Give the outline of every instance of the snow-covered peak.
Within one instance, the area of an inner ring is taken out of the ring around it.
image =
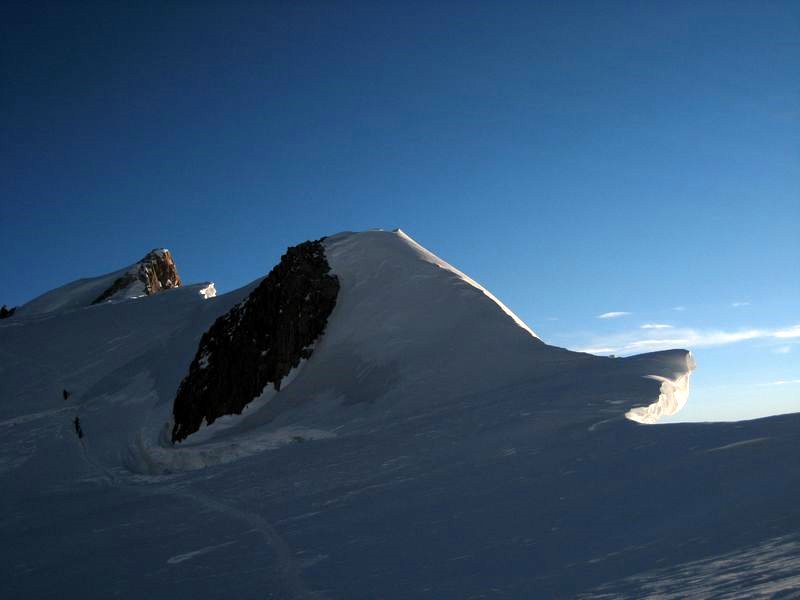
[[[521,319],[496,297],[490,292],[474,280],[462,272],[433,254],[422,246],[400,229],[396,229],[394,233],[417,251],[421,258],[453,273],[461,279],[479,290],[490,299],[520,327],[524,329],[534,337],[540,337]]]
[[[790,472],[797,459],[798,415],[740,423],[644,427],[685,403],[693,360],[686,351],[677,350],[613,359],[547,346],[488,292],[400,231],[339,234],[315,243],[305,260],[281,260],[276,273],[218,297],[210,284],[187,286],[142,301],[120,302],[136,290],[123,286],[99,310],[62,310],[90,305],[125,274],[141,274],[139,267],[69,284],[28,304],[27,311],[57,310],[46,317],[0,320],[0,537],[5,540],[0,568],[0,597],[43,597],[57,590],[79,590],[84,598],[193,596],[304,598],[435,598],[641,597],[664,591],[680,597],[790,593],[797,587],[798,479]],[[215,372],[205,380],[221,388],[220,398],[283,360],[280,386],[266,385],[258,398],[172,445],[169,436],[176,393],[188,370]],[[315,307],[308,277],[335,276],[340,287],[319,335],[304,329]],[[291,345],[299,352],[272,360],[278,347]]]
[[[175,401],[175,425],[181,430],[180,440],[195,431],[201,416],[188,410],[193,406],[213,407],[208,424],[221,415],[242,413],[242,407],[268,391],[260,384],[239,394],[239,383],[281,369],[296,368],[291,385],[281,385],[279,394],[246,419],[265,422],[280,418],[284,424],[351,428],[378,427],[475,394],[495,394],[499,390],[536,381],[546,386],[573,386],[581,392],[559,402],[558,409],[571,416],[567,420],[601,420],[608,415],[623,418],[624,411],[655,403],[648,422],[681,409],[688,389],[689,364],[684,351],[646,355],[630,361],[618,361],[570,351],[545,344],[517,316],[474,280],[421,246],[401,230],[338,233],[320,241],[329,272],[339,282],[334,306],[303,362],[274,359],[294,336],[269,335],[254,325],[245,325],[242,316],[257,312],[256,323],[274,323],[276,330],[308,330],[301,322],[309,313],[301,300],[274,310],[248,296],[237,308],[220,317],[212,330],[208,331],[180,388],[186,392]],[[311,272],[282,263],[297,247],[288,250],[277,270],[284,270],[287,278],[260,292],[266,298],[279,299],[289,291],[304,290]],[[610,399],[600,413],[584,410],[585,397],[607,395],[610,384],[636,393]],[[335,406],[377,406],[378,410],[365,410],[357,420],[350,411],[331,408]],[[221,381],[237,388],[237,403],[231,402],[232,391],[218,388]],[[659,400],[659,386],[643,376],[656,376],[665,400]],[[259,355],[244,359],[242,353],[263,348]],[[252,364],[252,372],[241,372],[244,364]],[[208,375],[209,364],[218,370]],[[210,376],[214,386],[202,379]]]
[[[281,389],[280,399],[270,403],[266,412],[273,415],[290,406],[299,420],[303,418],[296,408],[306,403],[313,414],[324,404],[314,406],[313,398],[335,398],[346,405],[377,403],[381,408],[364,421],[391,419],[389,411],[407,416],[451,398],[516,382],[554,370],[563,362],[583,361],[586,357],[544,344],[518,317],[470,278],[418,244],[402,231],[373,230],[355,233],[345,231],[322,240],[331,274],[336,276],[340,286],[333,311],[309,361],[290,386]],[[351,418],[350,413],[337,411],[331,415],[333,422]]]
[[[491,293],[465,274],[429,251],[400,229],[391,231],[375,230],[355,233],[346,232],[328,237],[324,242],[333,273],[338,274],[343,286],[342,306],[338,312],[339,319],[348,318],[347,327],[356,331],[352,335],[374,336],[403,329],[404,337],[430,341],[434,338],[453,340],[452,334],[475,332],[479,330],[492,331],[491,335],[502,338],[505,332],[518,339],[540,341],[533,330]]]
[[[60,311],[71,310],[105,302],[118,302],[143,296],[153,295],[163,290],[180,287],[182,283],[173,258],[169,250],[161,248],[152,250],[140,260],[126,268],[96,277],[79,279],[43,294],[20,307],[16,313],[20,316],[29,316]]]

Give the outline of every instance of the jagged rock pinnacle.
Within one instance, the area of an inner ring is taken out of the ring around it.
[[[114,281],[110,286],[91,303],[97,304],[110,299],[120,292],[127,289],[138,282],[143,285],[143,291],[145,295],[153,295],[165,289],[180,287],[182,283],[170,251],[166,249],[153,249],[126,273]]]

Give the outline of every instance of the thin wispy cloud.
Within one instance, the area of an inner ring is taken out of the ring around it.
[[[596,353],[612,353],[624,355],[678,348],[692,349],[697,348],[720,346],[752,340],[785,339],[800,338],[800,324],[786,328],[772,329],[751,328],[736,331],[710,330],[687,328],[638,329],[605,336],[598,336],[588,341],[581,351]]]
[[[731,303],[731,307],[737,308],[741,307],[745,307],[750,305],[750,301],[737,301]]]
[[[668,324],[656,323],[645,323],[640,326],[641,329],[670,329],[674,327]]]
[[[771,351],[775,354],[788,354],[792,351],[792,347],[788,345],[784,346],[781,346],[776,348]]]
[[[800,379],[793,379],[791,380],[779,380],[767,383],[760,385],[769,386],[774,386],[791,385],[800,384]]]
[[[602,319],[611,319],[626,316],[631,314],[630,312],[620,311],[614,311],[610,312],[607,312],[599,315],[595,318]]]
[[[776,331],[774,337],[781,339],[796,338],[800,337],[800,325],[796,325],[794,326]]]
[[[676,306],[672,308],[674,309],[672,310],[681,312],[686,310],[686,307],[684,306]]]

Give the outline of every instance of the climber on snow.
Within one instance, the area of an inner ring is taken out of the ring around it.
[[[81,427],[80,420],[78,416],[76,416],[73,422],[76,433],[79,439],[83,439],[83,432]]]

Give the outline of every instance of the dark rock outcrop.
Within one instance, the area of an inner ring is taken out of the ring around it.
[[[204,420],[208,425],[224,414],[238,414],[271,383],[278,391],[283,378],[304,359],[311,357],[313,343],[324,331],[329,316],[335,305],[339,289],[338,279],[332,274],[321,241],[303,243],[288,249],[279,263],[247,298],[217,320],[203,336],[189,372],[180,385],[173,407],[172,442],[180,441],[199,429]]]
[[[5,319],[11,317],[15,312],[17,307],[13,307],[9,310],[6,305],[2,305],[2,307],[0,307],[0,319]]]
[[[144,285],[144,291],[146,295],[152,295],[166,289],[180,287],[182,283],[171,253],[167,249],[160,250],[156,249],[151,251],[132,269],[114,281],[110,287],[94,300],[91,304],[97,304],[113,298],[113,296],[139,281]]]

